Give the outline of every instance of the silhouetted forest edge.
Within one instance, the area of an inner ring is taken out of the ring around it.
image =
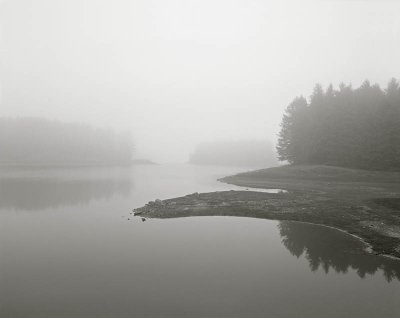
[[[396,79],[392,79],[383,91],[377,84],[371,85],[369,81],[365,81],[360,87],[355,89],[350,85],[341,84],[337,90],[331,84],[325,91],[321,85],[316,85],[311,96],[308,100],[302,96],[295,98],[286,109],[282,120],[277,149],[280,160],[295,164],[318,164],[376,170],[400,170],[400,85]]]
[[[371,245],[374,253],[400,258],[400,222],[398,215],[400,208],[400,172],[373,171],[318,165],[290,165],[253,171],[223,178],[221,181],[243,187],[285,189],[289,192],[275,194],[250,191],[230,191],[195,194],[168,200],[151,202],[145,206],[134,211],[144,217],[168,218],[175,217],[224,215],[307,222],[336,228],[361,238],[367,243]]]

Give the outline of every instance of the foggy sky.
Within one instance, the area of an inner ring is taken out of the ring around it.
[[[392,76],[400,79],[400,1],[350,0],[269,1],[263,0],[111,0],[2,0],[0,4],[0,116],[37,116],[68,121],[74,121],[132,131],[140,157],[150,157],[157,161],[185,161],[197,142],[228,139],[275,139],[284,108],[297,95],[309,96],[315,83],[338,85],[342,81],[357,86],[367,78],[384,86]]]

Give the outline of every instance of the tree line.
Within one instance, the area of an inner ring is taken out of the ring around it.
[[[294,164],[320,164],[367,169],[400,170],[400,90],[399,83],[396,79],[392,79],[384,90],[377,85],[371,85],[369,81],[365,81],[359,88],[353,89],[351,85],[342,84],[335,90],[331,84],[325,91],[319,83],[315,87],[309,101],[303,97],[296,97],[286,109],[282,119],[277,148],[279,159]]]
[[[98,129],[85,125],[55,121],[39,118],[23,118],[0,118],[0,164],[25,165],[45,165],[49,164],[62,165],[78,165],[129,164],[132,159],[133,144],[130,135],[126,133],[117,133],[111,130],[103,129]]]

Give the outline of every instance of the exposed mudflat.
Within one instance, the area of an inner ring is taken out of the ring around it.
[[[371,246],[374,253],[400,257],[400,212],[398,206],[400,195],[400,173],[374,172],[341,168],[317,166],[313,167],[284,167],[261,170],[242,174],[222,179],[222,181],[241,186],[263,188],[278,188],[288,190],[288,192],[270,193],[251,191],[230,191],[203,193],[195,193],[182,197],[172,199],[151,201],[143,207],[134,210],[135,215],[152,218],[171,218],[175,217],[224,215],[229,216],[240,216],[271,219],[300,221],[334,227],[345,231],[361,238]]]

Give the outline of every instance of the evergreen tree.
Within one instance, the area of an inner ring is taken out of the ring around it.
[[[282,120],[277,149],[280,160],[284,160],[294,164],[322,164],[373,169],[400,169],[400,86],[396,79],[392,79],[385,90],[366,81],[357,89],[353,89],[350,85],[340,84],[339,89],[335,90],[331,84],[324,92],[322,85],[317,84],[314,89],[309,102],[301,97],[294,100],[287,108]]]
[[[301,140],[302,136],[307,135],[303,130],[307,128],[305,123],[307,120],[307,100],[303,97],[296,97],[286,109],[281,125],[281,130],[279,134],[278,144],[277,149],[279,157],[279,160],[288,160],[290,163],[307,162],[307,156],[305,151],[300,147],[306,143],[306,140]]]

